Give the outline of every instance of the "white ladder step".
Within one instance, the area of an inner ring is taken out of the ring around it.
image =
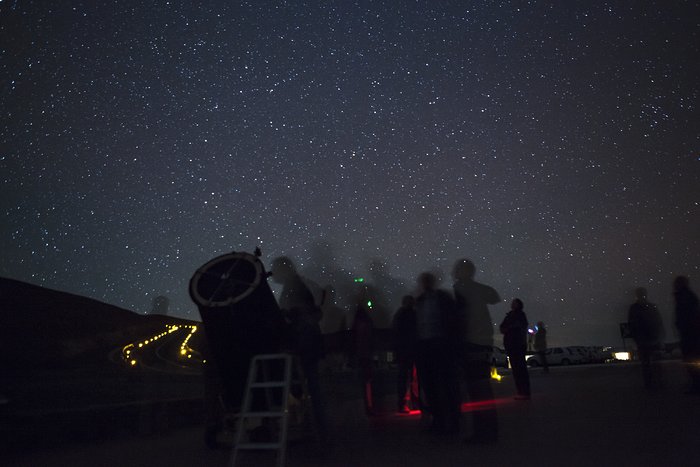
[[[273,381],[269,382],[256,382],[251,384],[250,387],[253,388],[268,388],[281,387],[285,387],[286,383],[285,381]]]
[[[237,446],[238,449],[251,450],[276,450],[282,448],[282,443],[243,443]]]
[[[264,354],[254,356],[251,360],[241,411],[239,415],[235,443],[230,463],[230,467],[235,467],[239,450],[277,450],[277,467],[285,466],[289,413],[287,409],[291,386],[296,379],[293,375],[295,368],[293,358],[290,354]],[[274,418],[280,419],[280,434],[277,442],[242,442],[245,424],[246,420],[253,418]],[[262,388],[268,389],[265,393],[268,406],[266,411],[252,411],[253,390]],[[265,363],[276,360],[283,364],[283,376],[281,380],[277,379],[270,381],[265,379],[270,377],[265,370]],[[277,411],[277,404],[272,404],[273,393],[278,391],[268,391],[275,388],[282,388],[282,407]],[[258,371],[262,371],[263,381],[257,380]],[[306,387],[303,392],[307,392]]]
[[[247,412],[241,415],[242,418],[253,418],[274,417],[283,417],[287,411],[261,411],[259,412]]]
[[[267,360],[282,360],[286,359],[289,355],[290,354],[279,353],[281,354],[259,354],[254,356],[253,359],[258,360],[256,361]]]

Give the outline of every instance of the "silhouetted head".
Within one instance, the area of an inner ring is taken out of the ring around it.
[[[515,298],[511,303],[511,310],[518,310],[522,311],[524,307],[523,303],[519,298]]]
[[[291,259],[285,256],[281,256],[273,260],[271,268],[272,277],[274,282],[281,284],[286,282],[296,274],[296,269]]]
[[[386,274],[387,269],[387,265],[379,258],[375,258],[370,261],[369,268],[370,272],[376,275],[382,275]]]
[[[406,295],[402,297],[402,306],[407,308],[411,308],[415,305],[415,300],[413,296],[409,295]]]
[[[169,307],[169,299],[165,296],[161,295],[154,298],[152,306],[151,314],[156,314],[167,315]]]
[[[453,268],[452,275],[454,280],[459,281],[469,281],[473,280],[476,271],[474,264],[470,260],[466,259],[459,259],[455,264]]]
[[[688,289],[689,287],[689,281],[688,277],[680,275],[675,278],[673,284],[673,288],[674,292],[677,292],[684,289]]]
[[[429,291],[434,290],[437,282],[437,279],[435,275],[429,272],[424,272],[419,275],[418,280],[418,284],[423,291]]]
[[[638,301],[646,301],[647,297],[647,292],[646,288],[642,287],[639,287],[635,289],[635,296]]]

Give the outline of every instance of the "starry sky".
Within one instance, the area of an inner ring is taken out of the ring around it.
[[[323,260],[357,276],[365,274],[373,257],[384,261],[390,274],[411,286],[421,270],[442,270],[449,288],[451,266],[457,258],[471,258],[478,270],[476,279],[497,289],[506,301],[519,296],[531,321],[546,321],[552,343],[621,345],[617,323],[624,321],[634,286],[646,286],[666,319],[667,340],[674,340],[670,286],[674,274],[686,274],[699,290],[700,92],[700,6],[693,1],[585,2],[353,1],[293,2],[61,1],[0,0],[0,248],[0,275],[87,296],[140,312],[150,311],[155,296],[168,296],[172,315],[199,319],[186,291],[189,279],[199,266],[221,253],[262,247],[265,264],[280,254],[290,255],[310,279],[324,285]],[[509,307],[505,303],[492,307],[493,322],[499,322]],[[328,252],[324,260],[313,257],[318,249]]]

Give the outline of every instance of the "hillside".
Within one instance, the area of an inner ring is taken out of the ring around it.
[[[74,360],[97,354],[103,358],[105,351],[161,329],[165,323],[181,322],[186,324],[190,321],[163,315],[142,315],[92,299],[64,292],[53,290],[6,278],[0,278],[0,340],[3,350],[0,354],[0,363],[5,368],[35,367],[65,365]]]

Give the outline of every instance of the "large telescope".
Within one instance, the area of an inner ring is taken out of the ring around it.
[[[233,407],[238,407],[241,403],[251,357],[257,354],[275,353],[280,351],[284,322],[282,314],[267,281],[267,274],[256,250],[256,255],[243,252],[235,252],[216,257],[197,269],[190,281],[189,292],[192,299],[198,307],[203,322],[211,357],[221,376],[226,402]]]

